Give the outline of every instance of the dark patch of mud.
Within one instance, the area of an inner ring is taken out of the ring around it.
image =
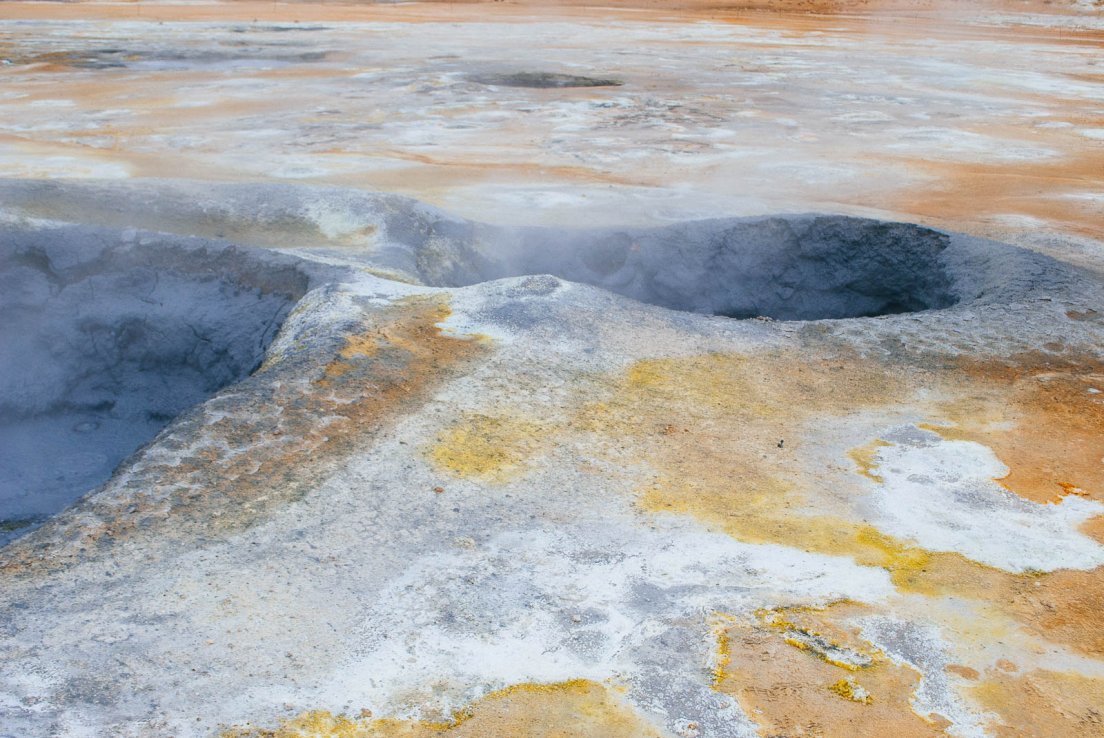
[[[621,80],[609,78],[597,78],[565,74],[544,72],[515,72],[511,73],[472,75],[469,79],[474,82],[490,86],[498,86],[543,89],[553,89],[620,86],[624,84]]]

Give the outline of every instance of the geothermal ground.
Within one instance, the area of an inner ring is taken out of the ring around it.
[[[1104,9],[1099,2],[750,2],[739,7],[645,0],[606,7],[535,2],[370,4],[89,2],[0,3],[0,738],[247,738],[637,738],[1098,737],[1104,735]]]

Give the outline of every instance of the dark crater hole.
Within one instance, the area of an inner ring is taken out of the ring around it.
[[[490,86],[497,86],[542,89],[554,89],[596,87],[621,86],[624,82],[610,78],[597,78],[584,76],[545,72],[515,72],[511,73],[500,73],[478,74],[470,76],[471,81]]]
[[[0,448],[0,545],[25,531],[108,479],[120,462],[152,438],[176,415],[253,372],[295,301],[306,291],[309,279],[284,257],[261,259],[249,250],[180,238],[153,236],[120,244],[119,232],[75,227],[40,230],[5,230],[0,233]]]
[[[963,289],[945,258],[950,236],[921,226],[841,216],[810,215],[688,222],[660,228],[628,230],[605,229],[581,230],[542,228],[476,230],[471,236],[447,239],[453,243],[473,245],[446,253],[440,248],[419,250],[416,271],[429,284],[459,286],[501,277],[546,274],[599,287],[647,303],[677,310],[739,318],[767,317],[779,320],[811,320],[868,317],[946,308],[959,302]]]

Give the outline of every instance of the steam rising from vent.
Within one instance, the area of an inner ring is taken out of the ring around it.
[[[454,246],[421,249],[417,263],[418,276],[432,285],[460,286],[495,278],[548,273],[571,281],[589,284],[647,303],[678,310],[740,318],[764,316],[780,320],[809,320],[866,317],[950,307],[959,300],[942,255],[949,242],[947,235],[919,226],[837,216],[795,216],[789,217],[697,221],[662,228],[630,230],[498,229],[476,230],[470,246],[455,238],[446,240]]]

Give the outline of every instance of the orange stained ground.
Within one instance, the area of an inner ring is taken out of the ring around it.
[[[1010,469],[1009,475],[999,481],[1008,489],[1034,502],[1055,502],[1068,494],[1076,494],[1104,502],[1104,362],[1096,357],[1038,353],[1018,357],[1008,362],[971,359],[961,359],[957,368],[966,378],[968,390],[940,407],[943,417],[955,424],[953,428],[932,427],[946,437],[977,441],[990,447]]]
[[[1082,357],[1021,357],[947,365],[939,369],[898,367],[894,372],[850,354],[820,360],[791,350],[749,356],[722,354],[639,362],[609,385],[604,400],[582,401],[575,415],[564,421],[537,419],[517,407],[491,423],[485,416],[468,429],[463,420],[428,450],[434,459],[465,459],[466,466],[441,464],[448,473],[485,480],[515,478],[557,439],[581,433],[586,447],[607,460],[646,459],[649,472],[640,483],[638,505],[648,512],[687,514],[747,542],[780,544],[823,554],[849,556],[861,565],[885,568],[900,591],[935,597],[954,596],[989,604],[1035,635],[1095,657],[1104,656],[1104,570],[1015,574],[974,562],[957,553],[931,551],[884,534],[823,495],[823,480],[799,461],[820,426],[832,427],[833,418],[900,407],[924,389],[939,388],[915,407],[945,434],[966,437],[992,448],[1013,473],[1003,483],[1031,500],[1055,500],[1067,480],[1098,496],[1100,451],[1092,431],[1101,422],[1100,408],[1084,390],[1084,380],[1101,372],[1101,364]],[[494,427],[494,439],[525,439],[503,445],[520,451],[507,459],[487,443],[487,427]],[[1052,464],[1040,467],[1040,458],[1061,443],[1064,450]],[[1024,385],[1009,393],[1009,377],[1021,377]],[[855,495],[864,466],[860,462],[854,470]],[[1045,372],[1050,380],[1040,383],[1038,373]],[[1099,530],[1099,517],[1087,527]]]
[[[437,0],[415,4],[412,17],[447,17],[451,14],[477,12],[508,16],[515,13],[551,15],[592,10],[645,12],[673,12],[679,15],[736,16],[743,14],[791,14],[797,16],[822,14],[905,13],[942,8],[954,10],[955,2],[934,0],[746,0],[731,2],[720,0],[505,0]],[[384,17],[411,17],[411,9],[351,1],[329,0],[318,1],[268,2],[261,0],[243,0],[184,3],[163,2],[78,0],[59,7],[42,7],[42,3],[16,1],[5,3],[5,17],[22,19],[141,18],[168,21],[248,20],[285,21],[368,20]],[[1062,5],[1044,0],[983,0],[974,4],[979,8],[1061,12]]]
[[[874,612],[869,606],[846,601],[821,608],[790,608],[760,614],[756,619],[740,621],[722,616],[715,620],[718,639],[718,666],[715,688],[735,696],[765,738],[779,735],[822,738],[873,735],[928,736],[945,735],[950,722],[938,713],[916,714],[914,698],[921,674],[892,660],[863,638],[846,619]],[[1104,680],[1043,670],[1021,673],[1013,662],[1001,658],[983,674],[973,668],[950,664],[946,670],[964,682],[964,694],[994,716],[988,728],[1000,738],[1087,738],[1099,735],[1104,723]],[[815,636],[816,642],[838,653],[854,653],[866,657],[860,667],[848,669],[805,644],[810,640],[788,637],[795,632]]]
[[[910,667],[895,663],[859,636],[857,630],[835,622],[842,615],[862,613],[863,606],[853,603],[840,603],[822,611],[806,609],[780,612],[782,619],[761,616],[754,621],[719,621],[718,642],[723,659],[714,688],[734,696],[764,737],[783,735],[795,738],[850,738],[867,735],[891,735],[906,738],[943,735],[948,721],[940,715],[918,715],[910,704],[922,675]],[[864,657],[861,667],[848,668],[791,636],[795,632],[812,635],[833,650],[856,653]]]
[[[481,186],[575,186],[652,193],[688,185],[707,191],[722,185],[735,201],[743,190],[730,187],[733,178],[746,179],[763,192],[764,209],[855,209],[985,235],[1013,238],[1025,228],[1047,228],[1088,237],[1104,238],[1104,210],[1098,197],[1104,184],[1104,143],[1082,132],[1104,129],[1104,118],[1089,99],[1056,88],[1053,92],[1005,91],[995,121],[961,122],[945,116],[922,125],[993,140],[976,155],[945,159],[921,144],[914,153],[879,140],[876,128],[844,127],[839,141],[827,134],[815,142],[774,140],[779,159],[800,169],[855,170],[843,187],[817,185],[796,174],[779,179],[768,170],[676,136],[665,144],[678,152],[673,160],[654,152],[636,164],[629,158],[601,165],[579,150],[563,156],[546,151],[545,141],[557,135],[524,115],[495,129],[496,145],[435,146],[432,150],[380,141],[311,148],[305,153],[326,173],[308,178],[312,182],[401,192],[440,204],[480,210]],[[547,20],[696,24],[704,20],[778,32],[779,44],[757,41],[753,49],[762,54],[792,54],[795,39],[814,43],[828,35],[890,49],[935,38],[957,43],[1030,44],[1043,61],[1068,53],[1081,60],[1104,48],[1104,31],[1089,27],[984,23],[987,13],[1044,13],[1060,21],[1072,3],[999,1],[966,3],[907,0],[754,0],[729,4],[712,0],[633,0],[622,2],[520,0],[516,2],[360,3],[97,3],[2,3],[0,19],[271,22],[524,23]],[[220,147],[240,145],[232,129],[234,119],[273,114],[270,99],[224,99],[213,105],[185,108],[166,105],[163,92],[210,80],[209,73],[192,70],[125,75],[136,95],[117,90],[112,75],[99,75],[96,85],[66,74],[65,51],[49,52],[55,72],[43,87],[45,65],[33,68],[28,103],[38,95],[68,97],[87,110],[132,107],[132,118],[114,129],[107,125],[55,134],[44,130],[2,134],[16,171],[57,157],[77,159],[72,171],[122,171],[131,177],[183,177],[226,181],[267,179],[265,171],[247,171],[217,155]],[[301,96],[313,77],[329,82],[329,75],[353,75],[357,70],[294,68],[249,72],[258,79],[298,78],[303,88],[282,88],[280,103],[307,109],[318,102]],[[190,120],[189,129],[220,131],[219,140],[204,144],[199,154],[164,148],[157,139],[166,130],[181,131]],[[1101,77],[1088,70],[1063,75],[1060,65],[1042,70],[1058,88],[1062,83],[1099,84]],[[1000,160],[1005,144],[1044,148],[1051,154],[1039,160]],[[704,91],[658,88],[656,95],[683,99],[683,111],[705,101]],[[1018,106],[1038,109],[1068,128],[1038,128],[1039,119],[1014,113]],[[798,108],[783,113],[804,125],[806,138],[820,136],[820,122],[805,120]],[[983,73],[995,62],[981,56],[957,59]],[[704,125],[696,134],[738,127],[733,119]],[[26,83],[18,65],[8,72],[13,83]],[[712,113],[723,118],[737,111],[720,107]],[[376,122],[366,111],[356,122]],[[587,91],[571,93],[586,101]],[[105,149],[101,138],[116,141]],[[696,42],[679,40],[688,50]]]
[[[436,736],[451,738],[662,738],[665,734],[650,725],[619,699],[616,691],[596,682],[579,679],[555,684],[519,684],[489,694],[457,715],[452,721],[442,723],[334,715],[325,711],[312,711],[287,721],[275,728],[235,728],[224,732],[221,738],[429,738]]]
[[[897,200],[889,206],[932,225],[951,227],[967,221],[1014,215],[1030,216],[1041,224],[1062,222],[1073,232],[1096,239],[1104,238],[1104,223],[1102,202],[1087,195],[1104,184],[1104,142],[1077,140],[1071,136],[1065,142],[1068,153],[1057,161],[1008,163],[908,161],[910,168],[931,178],[930,184],[920,184],[897,193]],[[1091,128],[1104,128],[1104,117],[1082,123]],[[987,229],[974,227],[983,235]]]
[[[972,694],[984,706],[1000,716],[989,727],[996,738],[1096,738],[1104,733],[1104,680],[1043,670],[1035,670],[1021,674],[993,668],[981,683],[972,690]]]

